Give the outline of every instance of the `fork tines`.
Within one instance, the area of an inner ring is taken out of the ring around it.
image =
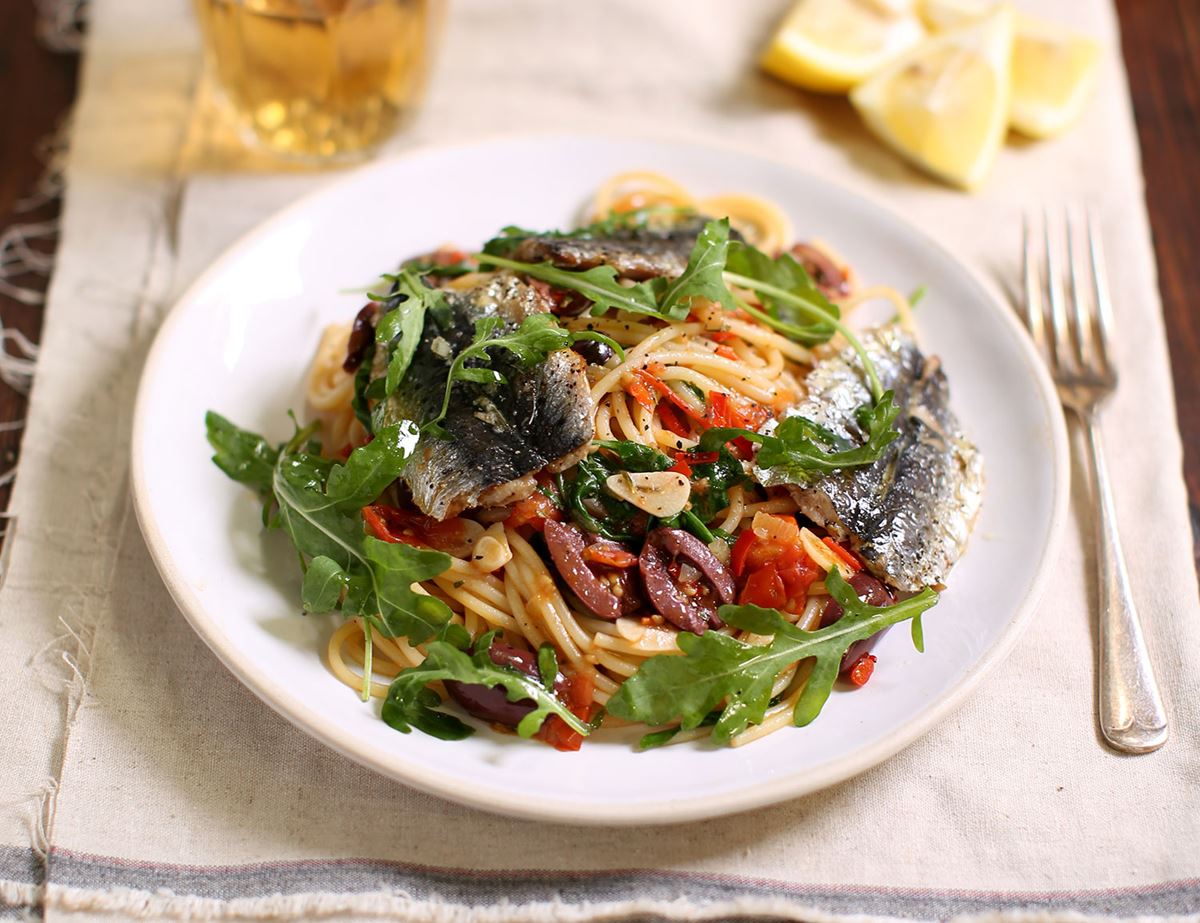
[[[1113,321],[1099,227],[1092,210],[1064,208],[1058,217],[1045,208],[1038,214],[1025,213],[1023,220],[1023,241],[1024,321],[1060,386],[1075,379],[1086,379],[1087,384],[1111,389],[1117,382],[1110,349]]]

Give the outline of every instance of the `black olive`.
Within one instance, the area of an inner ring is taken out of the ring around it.
[[[368,347],[374,339],[375,324],[379,309],[379,305],[374,302],[368,302],[356,315],[348,341],[346,357],[343,364],[343,368],[348,374],[356,371],[363,361]]]
[[[717,614],[717,605],[733,603],[735,590],[734,578],[730,572],[701,540],[683,530],[660,527],[649,534],[640,556],[639,567],[646,593],[654,607],[666,620],[681,629],[701,634],[709,627],[719,628],[722,624]],[[711,592],[689,597],[678,584],[678,565],[680,561],[690,564],[704,576],[711,588]]]
[[[509,701],[505,690],[502,686],[490,687],[479,684],[470,684],[447,679],[444,683],[447,692],[469,713],[483,720],[516,727],[524,717],[536,707],[534,702],[528,699],[522,699],[515,702]],[[494,640],[489,650],[490,659],[497,665],[514,669],[535,680],[539,680],[537,657],[535,653]],[[565,678],[560,674],[555,683],[555,692],[561,695],[565,693]]]
[[[855,593],[862,601],[871,606],[881,607],[895,604],[895,597],[883,583],[866,573],[860,572],[851,577],[848,582]],[[870,652],[878,640],[882,638],[890,628],[890,625],[875,634],[851,644],[842,659],[839,672],[844,673],[848,672],[862,655]],[[820,622],[820,627],[826,627],[837,621],[844,614],[842,607],[831,598],[825,603]]]
[[[605,343],[596,340],[582,339],[573,343],[571,349],[581,356],[589,363],[595,365],[604,365],[614,354],[613,349]]]

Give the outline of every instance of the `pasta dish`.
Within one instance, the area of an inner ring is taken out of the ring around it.
[[[916,343],[912,299],[889,287],[863,284],[843,257],[817,240],[796,242],[787,216],[770,201],[733,194],[699,200],[666,176],[629,172],[600,188],[581,227],[549,233],[508,226],[474,252],[447,245],[402,262],[349,322],[324,330],[306,381],[307,414],[288,441],[276,445],[210,411],[206,424],[218,467],[263,496],[265,525],[285,531],[299,552],[304,610],[345,615],[324,651],[331,672],[367,700],[381,698],[381,718],[396,729],[461,739],[482,723],[573,751],[602,727],[642,725],[641,748],[704,737],[734,747],[815,718],[834,690],[864,687],[878,663],[872,646],[892,625],[908,621],[917,649],[923,646],[921,619],[964,549],[982,498],[982,460],[950,409],[946,374]]]

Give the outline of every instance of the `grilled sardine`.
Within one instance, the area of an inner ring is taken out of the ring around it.
[[[686,218],[676,224],[660,229],[642,227],[616,230],[604,237],[547,235],[526,238],[518,244],[512,254],[514,259],[533,263],[548,261],[561,268],[572,270],[585,270],[601,265],[612,265],[620,276],[639,281],[660,276],[676,277],[683,272],[706,219],[697,216]],[[740,235],[730,235],[736,240]]]
[[[455,383],[448,413],[442,425],[451,438],[423,435],[402,476],[422,512],[441,521],[471,507],[504,505],[529,496],[536,487],[534,476],[543,469],[560,470],[578,459],[594,436],[594,411],[583,358],[568,348],[551,353],[543,364],[521,369],[504,350],[494,351],[492,367],[505,376],[507,384]],[[500,333],[512,332],[530,314],[546,312],[551,304],[538,290],[509,274],[490,276],[468,290],[445,290],[451,314],[443,326],[432,316],[426,317],[422,340],[400,388],[390,400],[384,419],[429,419],[440,409],[449,367],[455,355],[471,343],[477,318],[493,314],[505,319]]]
[[[901,591],[941,584],[963,551],[982,500],[983,460],[976,447],[965,438],[949,405],[948,381],[936,358],[923,355],[909,336],[896,327],[883,327],[861,336],[885,389],[893,389],[901,411],[896,423],[900,433],[874,465],[843,471],[802,486],[788,485],[804,515],[825,528],[836,540],[848,543],[866,562],[873,573]],[[818,422],[843,437],[862,441],[853,415],[856,408],[871,399],[860,360],[851,349],[819,361],[806,378],[806,399],[787,412]]]

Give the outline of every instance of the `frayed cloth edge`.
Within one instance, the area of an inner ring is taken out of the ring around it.
[[[351,894],[312,893],[226,900],[122,888],[99,890],[48,885],[43,898],[45,908],[63,913],[119,914],[132,919],[207,920],[265,920],[357,918],[377,919],[398,918],[410,923],[602,923],[646,919],[670,921],[724,921],[732,918],[821,923],[931,923],[940,917],[902,917],[874,914],[837,913],[777,897],[748,896],[713,902],[642,899],[569,903],[557,900],[522,904],[498,903],[485,906],[471,906],[414,898],[400,891]],[[1160,916],[1149,915],[1117,916],[1087,914],[1069,910],[1017,910],[988,911],[950,917],[949,923],[1198,923],[1200,914]]]

